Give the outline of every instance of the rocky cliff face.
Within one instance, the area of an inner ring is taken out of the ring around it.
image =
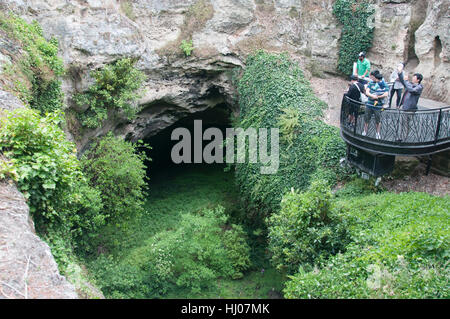
[[[58,268],[48,245],[41,240],[34,232],[34,226],[29,214],[29,209],[23,196],[14,185],[0,181],[0,299],[25,299],[29,298],[62,299],[69,299],[78,298],[74,286],[59,274]]]
[[[47,36],[57,36],[61,45],[61,53],[70,72],[64,83],[68,105],[72,105],[70,98],[74,91],[82,91],[90,84],[89,71],[122,57],[135,57],[139,59],[138,65],[147,75],[145,94],[140,103],[142,111],[134,122],[121,119],[106,123],[101,129],[77,131],[75,124],[70,130],[77,136],[76,141],[80,150],[84,149],[91,137],[101,135],[110,130],[134,140],[140,139],[154,134],[185,116],[224,103],[235,110],[234,90],[230,83],[233,68],[242,66],[247,54],[258,47],[273,51],[287,51],[304,66],[306,72],[314,76],[326,73],[330,75],[336,74],[340,28],[332,13],[333,0],[189,0],[185,1],[167,0],[72,0],[31,0],[26,2],[18,0],[3,0],[3,10],[11,9],[29,19],[37,19],[42,25]],[[409,61],[408,72],[419,71],[425,75],[426,96],[450,103],[448,91],[449,69],[449,0],[374,0],[376,8],[374,45],[367,55],[376,68],[380,68],[387,78],[399,61]],[[184,57],[178,47],[181,40],[188,36],[193,38],[194,55],[188,58]]]

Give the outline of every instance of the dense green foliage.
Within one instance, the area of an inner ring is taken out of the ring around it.
[[[87,107],[86,111],[80,114],[80,118],[82,125],[90,128],[95,128],[101,126],[104,120],[108,118],[110,112],[121,112],[129,119],[133,119],[138,111],[136,104],[137,100],[140,96],[139,89],[143,86],[145,75],[134,67],[135,61],[129,58],[124,58],[106,66],[99,70],[93,72],[92,76],[96,82],[84,93],[75,94],[73,98],[76,104],[82,107]]]
[[[242,278],[244,272],[251,266],[248,236],[241,226],[232,224],[229,213],[233,211],[231,196],[235,195],[233,181],[229,173],[225,173],[218,168],[199,169],[177,170],[173,177],[167,176],[152,178],[152,190],[149,194],[146,209],[142,215],[133,217],[130,223],[130,231],[118,231],[110,225],[103,234],[106,242],[105,248],[108,252],[88,263],[90,270],[97,280],[106,296],[120,298],[144,298],[164,297],[168,294],[180,296],[186,294],[201,296],[200,290],[216,291],[219,280],[235,288],[233,279]],[[228,214],[219,204],[227,204]],[[107,244],[116,240],[121,242],[117,245]]]
[[[83,172],[88,180],[90,186],[98,190],[100,194],[104,209],[108,219],[115,222],[117,225],[122,224],[134,214],[139,214],[143,211],[144,195],[144,191],[146,188],[146,167],[144,163],[146,156],[144,152],[137,152],[138,145],[127,142],[119,138],[114,137],[111,133],[95,142],[91,145],[91,149],[86,152],[81,161]]]
[[[273,214],[268,220],[269,230],[269,247],[273,255],[272,261],[278,269],[286,270],[289,274],[295,273],[301,265],[309,264],[312,266],[322,260],[343,250],[348,242],[346,231],[346,224],[341,219],[331,208],[331,192],[328,184],[321,180],[316,180],[311,185],[309,189],[303,193],[299,193],[293,190],[285,195],[281,202],[281,208],[279,212]]]
[[[267,298],[270,291],[274,289],[281,292],[282,278],[268,264],[263,265],[249,259],[257,248],[260,259],[265,249],[259,249],[254,236],[248,236],[249,231],[241,226],[234,225],[237,206],[236,192],[232,174],[223,172],[223,167],[183,167],[155,176],[155,172],[151,173],[151,184],[144,213],[130,220],[128,230],[118,229],[109,224],[102,232],[104,243],[101,255],[88,258],[88,267],[107,298],[152,298],[156,297],[185,298],[215,298],[219,296],[231,298],[250,297]],[[267,268],[266,274],[261,274],[261,267]],[[225,205],[227,210],[218,207]],[[238,280],[232,278],[243,278]]]
[[[176,286],[189,288],[195,291],[199,292],[201,288],[211,285],[217,277],[226,277],[235,278],[243,276],[241,272],[249,267],[248,247],[242,230],[234,228],[224,231],[222,228],[227,220],[223,207],[213,209],[206,209],[196,214],[186,214],[182,215],[179,227],[175,230],[163,231],[148,239],[145,245],[134,251],[130,258],[133,264],[146,271],[153,274],[152,281],[158,282],[163,291],[169,284],[176,284]],[[230,237],[237,237],[237,240],[230,241]],[[235,242],[236,246],[232,248],[229,244]],[[226,236],[227,232],[232,234]]]
[[[0,149],[6,157],[11,158],[18,176],[18,186],[28,201],[34,220],[39,231],[44,232],[49,228],[73,232],[77,235],[91,232],[104,222],[104,217],[101,213],[102,206],[98,192],[89,187],[82,174],[79,162],[77,158],[75,145],[67,140],[65,134],[59,126],[63,118],[60,113],[50,113],[42,118],[36,111],[29,109],[18,109],[1,119]]]
[[[250,127],[257,128],[280,128],[280,166],[278,172],[272,175],[262,175],[260,171],[261,164],[254,164],[248,163],[236,165],[236,179],[241,191],[241,195],[250,212],[256,212],[259,220],[264,219],[262,214],[278,210],[282,195],[292,187],[302,190],[308,187],[311,179],[320,176],[325,177],[334,183],[340,176],[339,159],[345,155],[345,148],[344,144],[339,136],[338,129],[325,124],[320,118],[326,105],[316,97],[298,65],[284,55],[273,55],[260,51],[248,58],[247,64],[244,74],[238,82],[239,100],[241,114],[234,126],[246,129]]]
[[[39,24],[35,21],[30,24],[26,23],[23,19],[13,14],[7,15],[0,13],[0,29],[7,33],[8,37],[19,42],[23,50],[20,56],[14,58],[13,64],[6,66],[5,73],[11,83],[9,88],[25,103],[42,112],[51,112],[62,108],[62,104],[63,94],[61,88],[61,83],[58,77],[64,74],[64,67],[62,59],[57,56],[58,50],[58,42],[54,37],[48,41],[44,38],[42,30]]]
[[[357,59],[358,55],[361,51],[367,51],[372,45],[374,30],[373,23],[374,9],[371,8],[367,0],[337,0],[333,6],[333,13],[342,24],[343,25],[339,51],[338,70],[347,75],[352,74],[353,64]]]
[[[299,267],[299,272],[289,280],[284,291],[287,298],[450,298],[448,279],[450,274],[448,265],[450,252],[449,212],[450,200],[448,196],[442,198],[420,193],[396,194],[382,193],[373,195],[354,197],[340,197],[334,200],[336,213],[346,220],[346,227],[352,242],[346,246],[346,251],[322,260],[318,269],[314,270],[303,267]]]

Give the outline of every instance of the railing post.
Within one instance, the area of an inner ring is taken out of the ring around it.
[[[396,128],[397,126],[396,132],[396,136],[395,140],[396,142],[400,140],[399,136],[400,120],[400,114],[401,114],[399,109],[397,109],[397,123]]]
[[[442,109],[440,109],[439,113],[437,126],[435,136],[434,144],[436,144],[439,136],[441,124],[442,116]]]

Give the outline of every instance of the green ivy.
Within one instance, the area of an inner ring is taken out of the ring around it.
[[[234,225],[230,227],[226,226],[228,218],[223,207],[219,206],[212,209],[203,209],[194,213],[187,213],[182,215],[177,228],[170,228],[157,233],[147,239],[143,245],[130,251],[125,261],[121,262],[112,258],[99,258],[90,265],[104,292],[108,297],[119,298],[160,298],[172,288],[184,288],[196,292],[215,285],[219,278],[242,278],[242,272],[250,267],[249,248],[246,239],[245,233],[241,227]]]
[[[101,126],[104,120],[106,120],[110,111],[117,112],[121,112],[130,120],[134,118],[138,110],[136,103],[142,94],[139,91],[143,84],[145,77],[143,73],[134,67],[135,61],[129,58],[124,58],[106,66],[100,70],[94,71],[92,75],[96,82],[84,93],[76,93],[73,97],[76,104],[83,107],[87,107],[86,111],[79,115],[82,125],[91,128],[96,128]]]
[[[374,13],[374,11],[370,6],[369,1],[365,0],[337,0],[333,6],[333,12],[339,21],[343,25],[342,34],[340,42],[338,68],[343,74],[351,74],[353,70],[353,64],[356,60],[359,52],[368,50],[372,45],[374,30],[374,28],[370,28],[367,24],[370,20]]]
[[[0,28],[6,33],[9,38],[19,42],[23,52],[19,57],[13,57],[14,62],[9,66],[6,75],[12,84],[11,90],[25,103],[38,110],[42,113],[55,111],[61,109],[63,104],[63,94],[59,77],[63,75],[65,71],[62,59],[58,57],[58,41],[54,37],[47,41],[44,37],[42,29],[36,21],[29,23],[12,13],[8,15],[0,13]]]
[[[315,95],[298,64],[294,63],[285,55],[276,55],[259,51],[248,58],[245,71],[238,84],[240,111],[240,116],[233,125],[246,129],[250,127],[257,128],[280,128],[280,166],[278,172],[272,175],[262,175],[260,171],[261,164],[244,163],[236,165],[236,178],[244,203],[248,209],[248,217],[257,217],[256,220],[264,220],[264,215],[279,209],[282,196],[293,187],[302,190],[307,188],[311,180],[317,174],[327,176],[332,183],[343,176],[339,164],[339,159],[345,156],[345,145],[339,135],[338,129],[326,124],[321,120],[326,104],[318,99]]]

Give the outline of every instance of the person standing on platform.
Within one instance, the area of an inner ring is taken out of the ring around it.
[[[364,52],[360,52],[359,55],[356,68],[358,79],[359,77],[359,82],[365,85],[369,82],[369,81],[365,79],[369,76],[371,67],[370,61],[366,58],[366,53]]]
[[[348,90],[345,94],[350,100],[346,100],[349,107],[348,122],[349,126],[355,125],[355,120],[360,106],[358,102],[362,102],[361,97],[365,94],[365,90],[364,85],[358,82],[358,77],[355,75],[350,76],[351,82],[350,86]]]
[[[403,117],[404,118],[402,128],[403,126],[403,138],[400,139],[404,141],[407,139],[410,129],[410,125],[414,120],[416,112],[418,108],[418,102],[423,90],[422,79],[423,81],[423,75],[419,73],[414,74],[410,82],[406,80],[406,78],[403,73],[404,67],[403,65],[399,65],[397,70],[400,82],[401,82],[405,89],[405,92],[402,99],[401,103],[401,107],[404,112]]]
[[[366,104],[366,109],[364,119],[364,131],[362,132],[362,136],[366,136],[368,132],[368,127],[371,118],[373,114],[375,118],[376,130],[376,140],[381,138],[380,132],[381,128],[381,112],[383,108],[384,103],[384,98],[388,96],[389,89],[383,78],[382,74],[377,71],[371,72],[372,81],[368,84],[366,90],[366,94],[368,97],[368,101]]]
[[[395,94],[397,95],[396,102],[396,107],[399,108],[401,103],[402,94],[404,87],[399,78],[398,74],[398,70],[394,70],[391,75],[390,80],[390,82],[394,82],[394,83],[391,90],[389,104],[389,108],[391,108],[392,104],[392,100]],[[404,67],[404,63],[399,63],[398,67]]]

